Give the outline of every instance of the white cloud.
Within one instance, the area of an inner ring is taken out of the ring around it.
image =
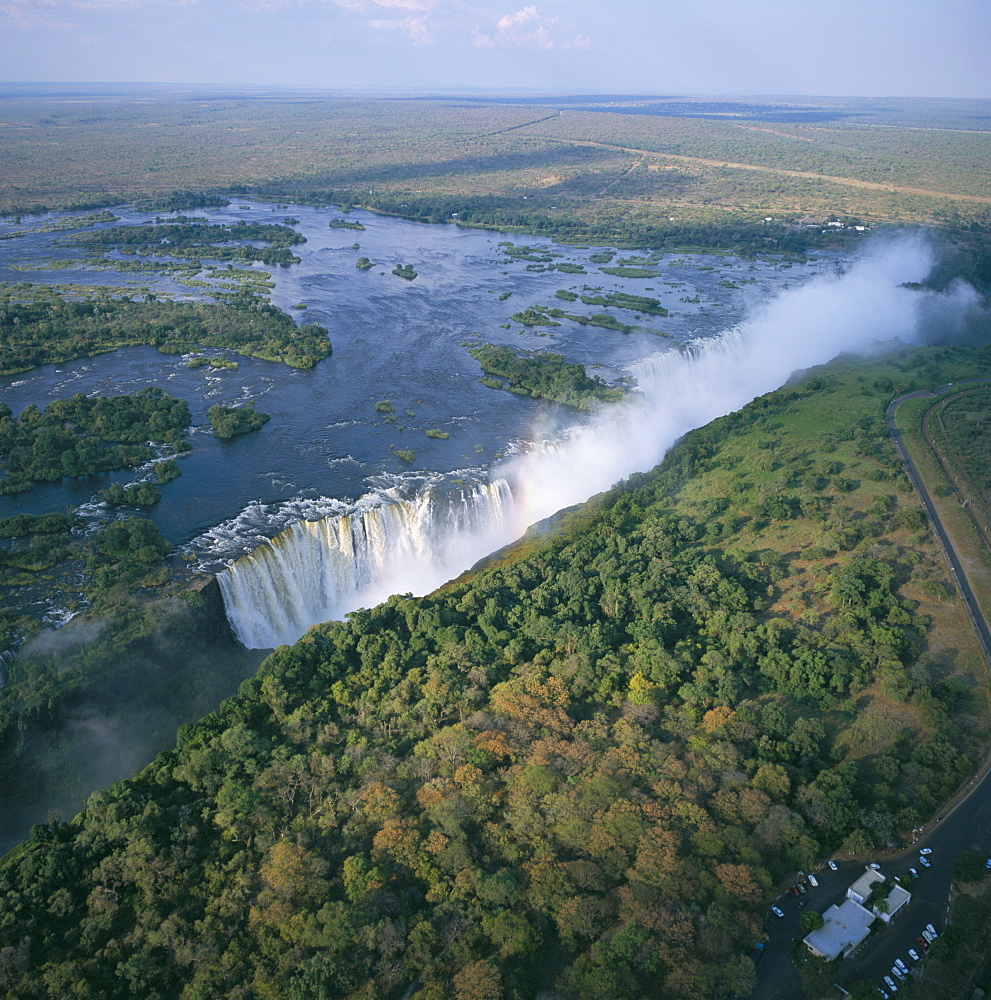
[[[563,49],[569,49],[583,51],[590,49],[592,45],[591,39],[580,33],[571,39],[560,43],[559,47]]]
[[[352,13],[371,15],[385,11],[420,13],[431,12],[437,8],[441,0],[240,0],[240,6],[247,9],[272,11],[290,7],[336,7]],[[198,2],[198,0],[172,0],[172,2]]]
[[[592,44],[586,36],[579,34],[571,38],[560,37],[565,29],[558,17],[542,16],[535,5],[528,5],[514,12],[505,14],[497,19],[494,30],[490,32],[475,28],[474,46],[483,48],[504,47],[527,48],[540,50],[561,49],[588,49]]]
[[[413,43],[418,45],[432,43],[433,39],[427,27],[425,17],[408,17],[406,18],[373,19],[368,22],[371,27],[377,30],[401,30],[405,32]]]
[[[61,19],[59,15],[67,11],[68,5],[57,0],[0,0],[0,18],[11,21],[20,28],[29,29],[41,28],[46,29],[63,29],[77,27],[72,23]]]
[[[335,5],[351,11],[370,13],[378,9],[418,12],[428,12],[436,9],[439,0],[330,0]]]
[[[514,13],[505,15],[498,20],[497,27],[500,31],[511,31],[517,27],[524,25],[533,21],[539,21],[540,17],[535,6],[532,5],[521,9]]]

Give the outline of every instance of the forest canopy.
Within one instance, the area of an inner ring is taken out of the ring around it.
[[[132,396],[87,397],[81,394],[65,399],[52,401],[44,410],[30,404],[16,418],[5,404],[0,403],[0,494],[27,491],[36,483],[137,466],[152,459],[155,453],[147,442],[162,442],[175,448],[182,447],[190,420],[188,405],[154,387],[149,387]]]

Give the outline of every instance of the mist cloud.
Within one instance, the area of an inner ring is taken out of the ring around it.
[[[582,501],[633,473],[654,467],[682,434],[743,406],[746,402],[783,384],[793,372],[826,362],[842,353],[872,354],[894,341],[920,344],[934,325],[959,326],[974,301],[973,291],[962,287],[944,295],[902,287],[925,279],[933,265],[933,251],[922,237],[906,236],[877,244],[843,274],[818,277],[755,308],[739,327],[684,351],[672,351],[642,361],[633,369],[642,394],[599,413],[589,424],[573,429],[563,443],[535,450],[507,464],[503,471],[512,484],[517,503],[517,532],[561,508]]]

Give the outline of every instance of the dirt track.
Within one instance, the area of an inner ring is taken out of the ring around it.
[[[619,151],[649,157],[658,157],[663,159],[725,168],[746,170],[792,177],[825,181],[851,187],[927,197],[936,197],[982,204],[991,204],[991,197],[951,193],[919,188],[878,183],[837,176],[714,159],[708,159],[634,148],[586,140],[541,136],[548,141]]]

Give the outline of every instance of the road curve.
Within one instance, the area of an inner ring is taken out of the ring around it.
[[[939,386],[935,391],[921,390],[900,396],[888,404],[885,413],[885,419],[895,445],[906,466],[909,476],[926,512],[972,623],[986,658],[991,665],[991,631],[971,587],[960,559],[950,539],[914,462],[910,456],[900,433],[895,424],[895,413],[899,405],[906,400],[914,398],[936,398],[952,386]],[[966,385],[988,383],[991,379],[975,379],[957,384]]]

